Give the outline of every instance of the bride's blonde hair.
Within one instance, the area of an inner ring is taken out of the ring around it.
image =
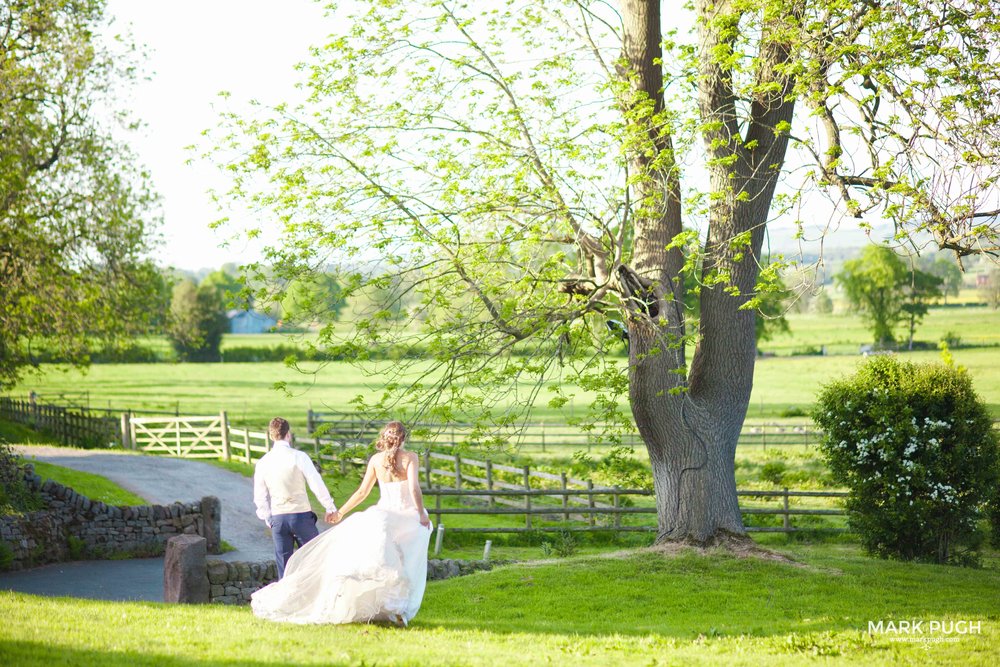
[[[383,466],[387,471],[392,472],[396,471],[398,466],[398,451],[403,448],[408,433],[404,425],[399,421],[390,421],[380,431],[376,444],[376,449],[385,453]]]

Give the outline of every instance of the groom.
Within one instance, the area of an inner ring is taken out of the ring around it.
[[[327,511],[325,519],[329,522],[336,512],[336,507],[326,487],[307,454],[291,447],[290,427],[287,420],[276,416],[269,424],[269,435],[273,443],[273,448],[257,462],[254,477],[254,500],[257,516],[270,527],[274,544],[279,579],[283,577],[286,563],[293,553],[294,546],[301,546],[317,536],[316,514],[312,512],[306,489],[307,484]]]

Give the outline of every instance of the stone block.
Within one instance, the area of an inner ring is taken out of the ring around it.
[[[164,601],[178,603],[207,603],[209,599],[209,581],[207,573],[206,542],[203,537],[182,535],[173,537],[168,540],[164,562]]]
[[[201,510],[200,534],[204,536],[208,542],[208,549],[209,553],[217,554],[221,552],[221,502],[216,496],[207,496],[202,498],[200,502]]]
[[[207,574],[208,572],[209,581],[213,584],[224,584],[228,579],[228,570],[226,562],[217,560],[210,560],[208,563]]]

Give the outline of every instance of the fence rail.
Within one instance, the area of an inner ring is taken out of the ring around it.
[[[602,437],[599,428],[589,431],[561,422],[540,422],[524,423],[518,433],[512,436],[512,443],[518,447],[539,448],[542,452],[569,447],[578,449],[611,444]],[[740,446],[806,446],[819,444],[821,433],[811,421],[785,422],[750,422],[744,425],[739,440]],[[350,413],[308,411],[307,418],[307,432],[311,435],[320,434],[327,438],[355,443],[371,443],[376,437],[381,423]],[[452,446],[463,442],[473,430],[472,424],[458,422],[443,424],[418,422],[410,425],[412,433],[409,442],[414,449]],[[640,448],[643,444],[637,432],[621,434],[621,444]]]
[[[89,409],[54,405],[29,400],[20,400],[8,397],[0,397],[0,418],[27,426],[55,437],[63,444],[70,444],[96,446],[118,445],[123,443],[123,421],[119,415],[94,415]]]
[[[643,489],[623,489],[615,487],[591,488],[584,490],[544,489],[500,490],[467,489],[463,490],[436,488],[422,490],[426,498],[433,498],[433,508],[426,503],[428,513],[434,516],[439,527],[447,522],[442,517],[460,515],[474,515],[497,516],[520,515],[525,517],[525,526],[469,527],[448,528],[449,532],[493,533],[630,531],[655,532],[657,525],[621,525],[622,515],[656,515],[656,506],[622,506],[621,499],[633,496],[651,498],[654,492]],[[781,527],[747,525],[747,532],[795,532],[802,529],[791,526],[792,516],[847,516],[844,509],[823,509],[792,507],[789,499],[797,497],[820,497],[842,499],[848,495],[842,492],[793,491],[785,488],[772,491],[738,491],[737,496],[781,499],[781,508],[741,507],[742,514],[781,516]],[[516,508],[478,507],[442,507],[441,499],[450,497],[523,498],[522,506]],[[586,507],[567,508],[566,504],[569,494],[588,496],[592,501],[595,496],[610,496],[613,500],[612,505],[599,505],[593,501]],[[561,504],[533,505],[533,500],[552,498]],[[543,517],[549,520],[548,524],[533,525],[531,517]],[[823,528],[822,530],[844,531],[840,528]],[[606,517],[599,524],[598,517]]]

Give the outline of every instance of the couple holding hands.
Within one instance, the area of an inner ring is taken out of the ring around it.
[[[307,454],[292,448],[288,421],[275,417],[268,426],[273,448],[257,462],[254,478],[254,499],[258,516],[270,527],[274,541],[279,580],[254,593],[251,602],[254,613],[261,618],[294,623],[344,623],[383,621],[405,626],[418,612],[426,583],[427,551],[431,529],[419,485],[419,461],[417,455],[404,450],[407,431],[401,422],[391,421],[382,428],[376,443],[377,453],[369,460],[361,484],[339,511]],[[326,510],[325,521],[335,526],[319,535],[306,490],[307,485]],[[348,518],[348,514],[368,496],[377,480],[380,491],[379,503]]]

